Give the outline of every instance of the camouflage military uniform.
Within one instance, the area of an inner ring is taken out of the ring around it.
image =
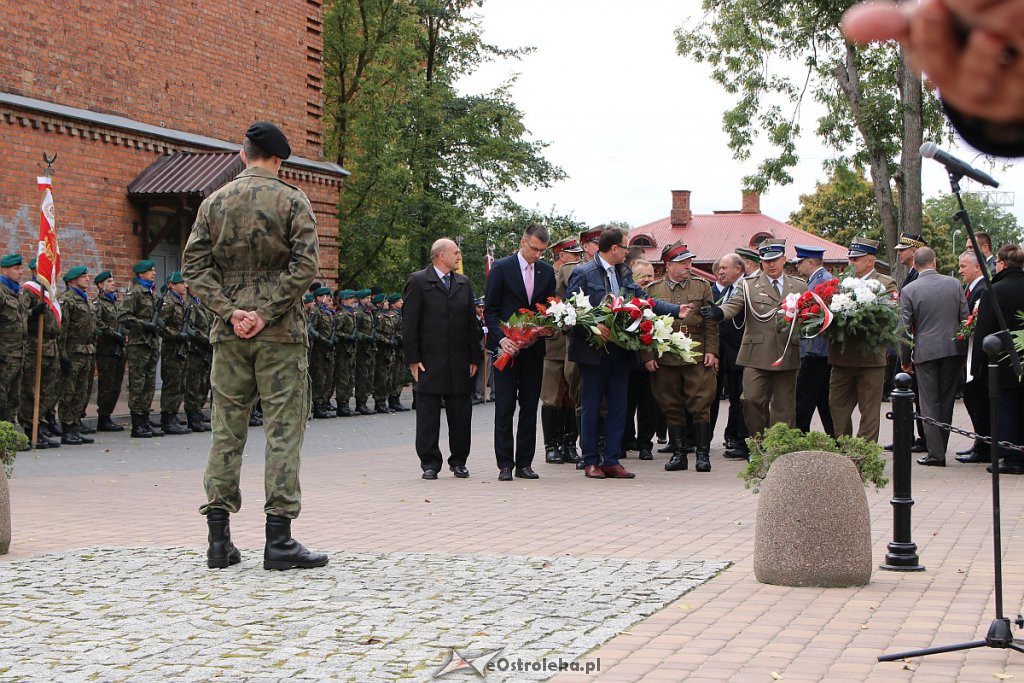
[[[209,337],[213,321],[213,314],[197,301],[193,301],[190,318],[190,337],[188,342],[185,399],[185,414],[191,417],[201,415],[201,411],[209,396],[213,352]]]
[[[205,478],[207,501],[200,509],[203,515],[214,509],[237,512],[241,505],[240,470],[251,409],[258,393],[262,400],[267,444],[265,456],[265,511],[269,515],[295,519],[300,511],[299,462],[309,408],[307,389],[307,341],[301,299],[318,270],[319,254],[315,217],[304,193],[261,168],[250,167],[203,202],[184,252],[183,276],[203,303],[213,312],[213,432]],[[235,310],[255,310],[267,325],[251,340],[236,337],[229,318]]]
[[[15,423],[18,416],[27,330],[28,311],[16,292],[7,283],[1,283],[0,288],[0,420]]]
[[[59,366],[58,343],[60,324],[50,307],[46,306],[42,315],[44,320],[43,337],[41,386],[39,400],[39,409],[40,423],[56,405],[59,395],[60,370]],[[34,404],[38,319],[29,314],[27,332],[24,338],[25,349],[18,419],[27,434],[31,433]],[[25,310],[29,311],[43,300],[27,286],[22,286],[18,296]]]
[[[68,371],[63,377],[59,408],[59,419],[64,426],[76,425],[84,411],[89,399],[90,380],[94,367],[95,348],[94,344],[96,327],[92,308],[89,304],[86,295],[70,288],[60,296],[62,315],[59,337],[59,347],[61,359]]]
[[[310,373],[312,380],[312,394],[314,407],[320,406],[325,410],[329,408],[330,398],[334,388],[334,369],[335,345],[336,335],[334,331],[334,315],[330,310],[318,304],[311,320],[316,335],[311,341],[310,364]]]
[[[159,318],[162,323],[160,334],[162,339],[161,362],[161,380],[162,384],[160,404],[161,415],[177,415],[184,400],[187,364],[187,334],[184,329],[186,310],[186,300],[169,290],[166,295],[165,303],[161,309]]]
[[[96,350],[97,390],[97,415],[101,418],[110,417],[117,403],[123,383],[125,367],[125,340],[123,330],[118,323],[118,314],[116,296],[112,294],[100,294],[93,304],[93,309],[97,332]]]
[[[391,385],[389,396],[397,403],[405,385],[408,368],[403,361],[402,314],[401,310],[392,310],[391,313],[395,330],[391,379]],[[397,407],[394,403],[391,408]]]
[[[128,385],[129,391],[129,410],[135,416],[146,416],[150,415],[155,389],[156,369],[159,358],[159,337],[155,330],[146,330],[146,324],[153,322],[157,299],[150,288],[141,284],[137,278],[120,304],[118,314],[118,324],[128,332],[127,351]]]
[[[377,340],[375,317],[374,313],[361,306],[357,309],[357,322],[359,337],[356,350],[355,371],[355,399],[357,408],[366,406],[368,398],[372,392],[374,375]]]
[[[394,340],[395,318],[385,311],[378,311],[376,317],[377,347],[374,360],[374,372],[373,395],[377,412],[389,412],[388,405],[388,397],[390,397],[393,371],[392,366],[394,359]]]
[[[343,411],[343,407],[347,407],[353,394],[353,373],[357,342],[357,316],[356,309],[348,309],[342,306],[339,310],[336,320],[336,343],[334,363],[334,384],[336,404],[340,415]]]

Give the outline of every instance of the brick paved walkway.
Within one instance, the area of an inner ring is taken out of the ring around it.
[[[651,462],[625,461],[640,477],[631,481],[588,481],[569,466],[537,465],[542,480],[497,483],[491,447],[491,404],[476,411],[470,480],[456,480],[445,471],[437,482],[420,481],[412,447],[412,414],[317,421],[308,430],[303,463],[304,513],[295,524],[296,537],[315,548],[338,552],[419,552],[509,556],[733,561],[733,567],[585,655],[602,661],[600,680],[783,681],[851,680],[992,681],[995,674],[1024,678],[1023,656],[987,649],[882,665],[874,660],[881,653],[981,638],[992,617],[990,484],[983,467],[956,465],[951,452],[964,446],[962,438],[951,438],[948,469],[914,467],[914,537],[928,571],[915,574],[874,573],[871,585],[858,589],[791,589],[758,584],[752,574],[753,526],[757,500],[735,476],[741,464],[722,459],[717,437],[710,474],[663,472],[664,455]],[[63,448],[20,458],[12,485],[15,538],[10,560],[87,546],[203,548],[206,528],[195,510],[202,501],[201,474],[208,434],[136,442],[119,433],[83,449]],[[1017,615],[1024,576],[1022,478],[1005,477],[1003,492],[1003,532],[1007,614]],[[244,510],[231,521],[235,539],[243,549],[262,546],[262,431],[253,429],[243,474]],[[890,492],[868,489],[876,561],[881,561],[891,534]],[[968,424],[962,405],[957,406],[957,423]],[[556,680],[584,680],[581,676],[564,675]]]

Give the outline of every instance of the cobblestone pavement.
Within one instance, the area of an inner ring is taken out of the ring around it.
[[[226,571],[207,571],[204,556],[195,550],[175,548],[89,548],[0,564],[0,631],[3,641],[0,671],[1,680],[67,681],[214,680],[218,679],[391,681],[399,679],[430,680],[453,647],[463,653],[503,649],[499,657],[530,663],[556,658],[575,660],[714,576],[728,565],[722,562],[503,557],[472,555],[387,553],[335,553],[326,569],[268,573],[261,568],[261,551],[243,551],[243,563]],[[553,674],[528,672],[488,673],[488,680],[541,680]]]

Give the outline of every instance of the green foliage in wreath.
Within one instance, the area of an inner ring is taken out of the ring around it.
[[[856,466],[864,484],[874,484],[878,490],[887,485],[889,480],[884,476],[885,461],[882,456],[883,450],[878,443],[857,437],[840,436],[837,440],[821,432],[804,432],[781,423],[777,423],[757,436],[745,439],[750,451],[750,459],[746,468],[737,475],[744,480],[746,487],[758,492],[760,484],[767,475],[771,464],[782,454],[804,451],[819,451],[836,453],[850,458]]]

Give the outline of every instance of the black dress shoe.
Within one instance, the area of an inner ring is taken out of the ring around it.
[[[988,455],[982,455],[970,449],[965,455],[959,455],[954,459],[963,464],[991,463],[991,457]]]
[[[883,447],[883,451],[892,452],[894,449],[894,444],[889,444]]]
[[[653,454],[651,449],[643,449],[639,451],[639,460],[653,460]]]
[[[926,453],[928,452],[926,443],[922,439],[917,439],[912,446],[911,451],[913,453]]]
[[[918,458],[916,462],[920,465],[928,466],[945,467],[946,465],[945,459],[941,459],[929,457],[922,458]]]
[[[657,450],[658,453],[671,453],[674,451],[674,447],[670,444],[658,449]]]
[[[422,479],[429,480],[435,480],[439,478],[436,471],[432,469],[423,470]]]
[[[1024,474],[1024,464],[1013,463],[1009,464],[1004,460],[999,466],[999,474],[1008,474],[1019,475]],[[991,465],[985,469],[990,473],[992,472],[992,467]]]
[[[539,479],[539,475],[533,471],[531,467],[527,466],[528,467],[520,467],[515,469],[515,477],[522,479]]]
[[[501,468],[499,473],[498,480],[501,481],[513,481],[513,476],[511,468]]]
[[[968,456],[974,454],[974,447],[972,446],[964,450],[955,452],[957,456]],[[961,460],[958,457],[957,460]]]
[[[451,470],[456,478],[468,478],[470,475],[468,468],[464,466],[455,466],[451,468]]]
[[[723,453],[723,457],[730,459],[745,460],[749,458],[749,454],[746,448],[731,448],[733,449],[728,449]]]

